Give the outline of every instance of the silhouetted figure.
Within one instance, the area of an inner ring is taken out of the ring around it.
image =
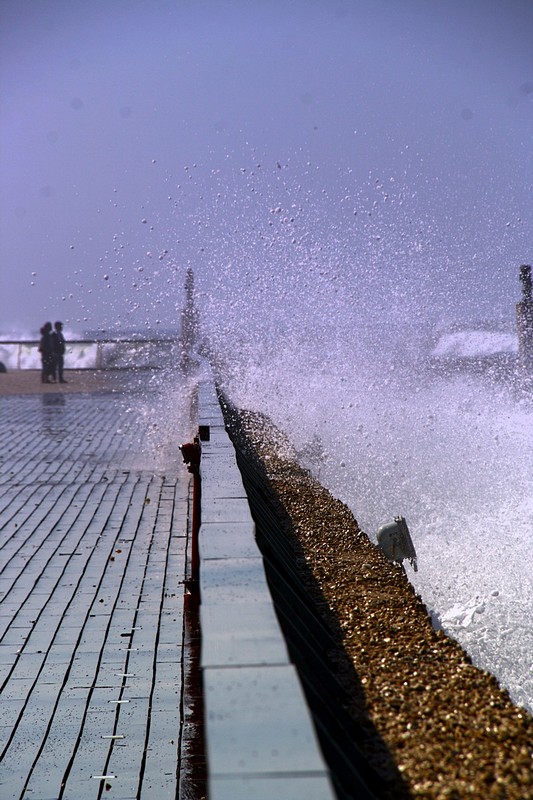
[[[54,371],[57,381],[61,383],[67,383],[63,376],[65,345],[65,340],[62,332],[63,324],[62,322],[56,321],[54,325],[55,330],[51,333],[52,346],[52,350],[54,358]]]
[[[42,368],[41,375],[41,381],[44,383],[50,383],[55,382],[55,363],[51,333],[52,333],[52,326],[51,322],[46,322],[40,330],[41,337],[38,348],[41,355]]]

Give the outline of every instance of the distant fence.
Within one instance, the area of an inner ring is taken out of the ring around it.
[[[66,342],[65,369],[121,369],[164,368],[180,361],[180,346],[178,340],[119,340],[85,341],[79,340]],[[41,369],[41,358],[38,349],[38,341],[0,341],[0,360],[8,370]]]

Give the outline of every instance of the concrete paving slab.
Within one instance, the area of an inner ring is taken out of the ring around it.
[[[283,798],[283,800],[322,800],[334,797],[334,792],[329,777],[322,774],[299,777],[291,775],[262,777],[251,777],[233,778],[217,777],[210,781],[209,790],[209,800],[272,800],[272,798]]]
[[[272,666],[204,669],[205,692],[209,710],[207,721],[207,740],[212,776],[265,776],[279,774],[298,776],[312,772],[325,775],[325,765],[310,723],[309,712],[293,665]],[[279,708],[283,708],[283,725],[279,725]]]
[[[202,667],[220,667],[286,664],[290,662],[284,638],[271,602],[240,603],[237,610],[235,602],[222,602],[201,605],[201,622],[203,642],[201,661]]]
[[[258,558],[258,548],[255,537],[255,523],[250,519],[244,522],[227,524],[221,523],[202,523],[199,535],[199,542],[200,554],[202,561],[210,559],[241,558]]]

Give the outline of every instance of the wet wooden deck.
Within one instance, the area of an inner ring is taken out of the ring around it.
[[[326,800],[334,794],[298,677],[275,614],[233,445],[227,436],[212,380],[199,384],[196,420],[188,433],[209,429],[209,440],[203,443],[201,468],[200,593],[185,594],[191,575],[192,484],[178,448],[189,439],[180,421],[191,406],[166,389],[158,391],[137,374],[128,387],[103,385],[95,392],[56,391],[0,396],[0,800],[90,800],[111,797],[121,800],[200,800],[208,792],[210,800],[285,798],[289,800]]]
[[[2,397],[0,403],[0,795],[3,800],[88,800],[92,798],[175,798],[179,792],[182,734],[183,605],[189,482],[178,451],[179,441],[165,443],[175,450],[174,458],[161,455],[161,442],[153,437],[152,417],[125,393],[69,394],[50,392],[42,395]]]

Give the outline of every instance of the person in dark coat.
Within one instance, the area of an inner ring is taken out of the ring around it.
[[[54,371],[57,381],[61,383],[67,383],[63,376],[65,345],[65,340],[62,331],[63,323],[57,320],[54,325],[55,330],[51,333],[52,349],[54,360]]]
[[[42,368],[41,375],[41,381],[44,383],[50,383],[55,382],[55,362],[51,335],[52,329],[52,323],[46,322],[40,330],[41,337],[38,348],[41,355]]]

